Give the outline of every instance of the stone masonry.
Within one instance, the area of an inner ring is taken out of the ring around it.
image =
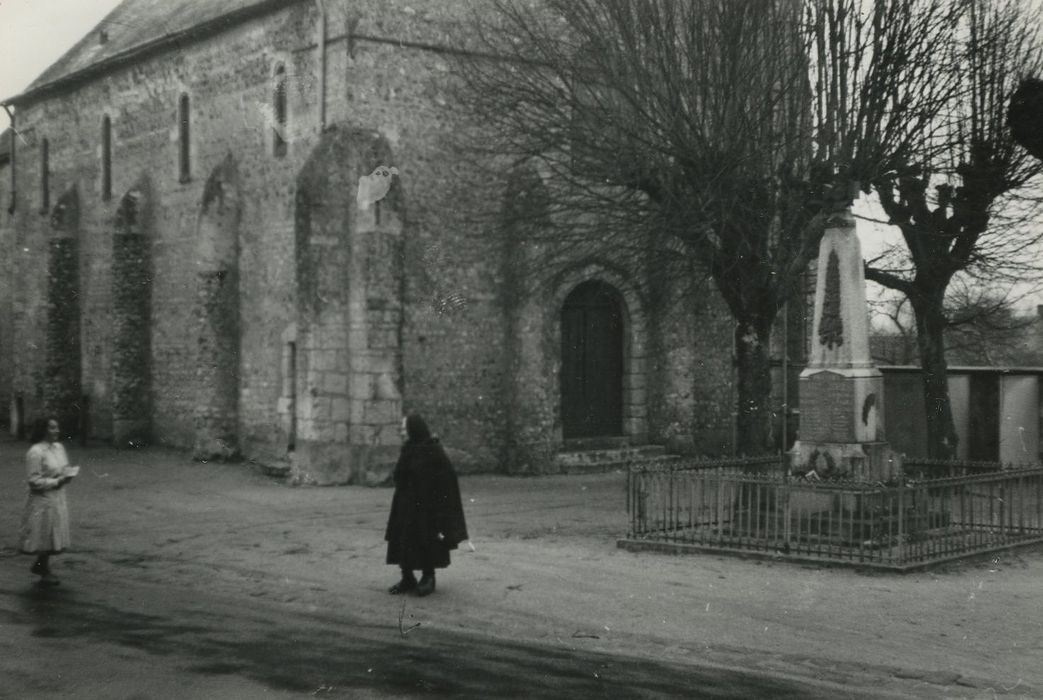
[[[333,483],[379,479],[396,457],[400,416],[408,409],[427,415],[461,470],[544,472],[563,445],[560,384],[562,303],[580,283],[598,279],[618,291],[623,329],[623,435],[607,437],[704,454],[730,453],[733,400],[730,320],[714,289],[650,282],[654,267],[624,265],[605,250],[579,254],[559,269],[547,270],[538,294],[511,276],[524,267],[525,247],[490,224],[507,200],[479,181],[458,136],[470,115],[453,97],[459,48],[467,46],[470,3],[463,0],[381,1],[236,0],[225,4],[171,0],[161,23],[141,0],[128,0],[111,16],[104,46],[91,34],[12,104],[20,136],[16,150],[14,209],[0,211],[0,243],[12,280],[0,288],[0,392],[28,418],[54,408],[90,437],[125,445],[148,441],[191,449],[201,459],[240,457],[288,469],[301,481]],[[387,198],[363,211],[354,203],[357,179],[382,164],[399,170]],[[274,95],[285,95],[284,123],[272,125]],[[177,28],[177,43],[162,38]]]
[[[113,341],[111,373],[112,390],[112,439],[115,444],[124,446],[144,444],[150,439],[151,392],[150,385],[150,353],[151,259],[150,242],[142,229],[148,210],[147,179],[124,195],[116,214],[116,224],[112,244],[112,325]]]

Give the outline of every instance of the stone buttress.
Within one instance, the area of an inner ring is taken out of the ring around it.
[[[393,166],[391,150],[385,139],[375,132],[336,126],[327,130],[298,176],[296,206],[296,254],[297,310],[294,408],[294,453],[291,458],[292,478],[302,482],[339,483],[369,481],[373,473],[385,473],[394,462],[401,444],[399,430],[402,417],[401,354],[403,267],[403,226],[401,184],[396,176],[387,197],[364,208],[355,201],[359,179],[381,165]]]

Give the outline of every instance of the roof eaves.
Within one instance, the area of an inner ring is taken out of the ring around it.
[[[219,16],[184,30],[163,36],[118,53],[78,70],[9,98],[0,101],[0,105],[15,106],[70,88],[138,59],[163,51],[188,39],[198,39],[213,35],[246,21],[307,0],[264,0],[256,4]]]

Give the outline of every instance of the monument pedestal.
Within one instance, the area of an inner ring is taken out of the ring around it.
[[[823,477],[840,476],[866,482],[885,482],[898,478],[901,472],[901,456],[894,452],[886,441],[879,441],[860,443],[844,443],[813,441],[797,441],[790,452],[792,463],[798,470],[806,473],[811,472]]]

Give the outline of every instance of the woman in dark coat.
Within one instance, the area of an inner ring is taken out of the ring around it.
[[[402,579],[388,590],[392,595],[414,591],[421,596],[431,594],[435,588],[435,569],[450,566],[450,550],[456,549],[459,543],[469,539],[456,474],[438,439],[432,435],[426,423],[419,415],[411,414],[403,420],[402,435],[404,442],[393,476],[395,486],[385,538],[388,543],[386,564],[400,566]],[[419,583],[413,572],[418,569],[423,572]]]

